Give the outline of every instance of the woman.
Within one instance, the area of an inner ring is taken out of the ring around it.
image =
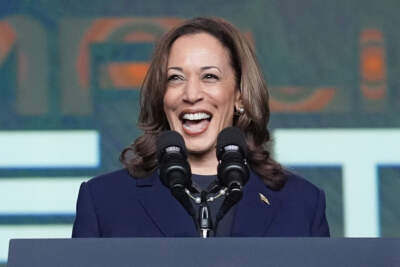
[[[77,206],[77,213],[73,231],[73,237],[96,237],[199,236],[191,218],[179,203],[161,183],[157,173],[156,144],[157,137],[163,130],[174,130],[182,135],[187,149],[188,159],[193,175],[192,179],[199,191],[204,191],[216,177],[218,163],[215,150],[217,136],[221,130],[232,125],[242,129],[248,146],[248,160],[251,170],[250,179],[244,189],[243,198],[223,219],[216,235],[221,236],[329,236],[329,230],[325,215],[325,197],[322,191],[305,180],[282,169],[280,165],[272,160],[265,146],[270,139],[267,127],[269,117],[267,88],[256,60],[254,49],[235,27],[220,18],[196,18],[185,22],[163,36],[157,46],[148,72],[141,90],[139,126],[145,133],[121,153],[121,161],[126,169],[97,177],[81,185]],[[221,199],[210,204],[213,214],[221,204]]]

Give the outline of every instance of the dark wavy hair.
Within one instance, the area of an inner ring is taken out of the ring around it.
[[[266,145],[270,140],[270,135],[267,126],[270,114],[268,102],[269,97],[266,84],[256,58],[253,46],[235,27],[223,19],[200,17],[188,20],[166,33],[158,42],[149,68],[140,91],[140,110],[138,125],[144,132],[135,142],[123,150],[120,156],[120,161],[132,176],[139,178],[147,176],[157,168],[156,149],[156,138],[160,132],[170,129],[163,107],[163,99],[167,82],[167,66],[170,49],[175,40],[182,36],[199,33],[207,33],[215,37],[230,53],[230,61],[235,73],[236,81],[241,92],[241,97],[244,113],[233,118],[233,125],[241,129],[245,135],[249,153],[248,159],[251,169],[260,176],[266,185],[274,190],[280,189],[284,184],[286,180],[285,170],[276,162],[272,159]]]

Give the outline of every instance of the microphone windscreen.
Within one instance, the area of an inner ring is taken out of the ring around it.
[[[217,158],[220,159],[221,155],[224,151],[225,146],[234,145],[239,146],[242,152],[244,157],[247,158],[247,145],[244,136],[242,132],[239,128],[235,127],[230,127],[223,129],[219,134],[217,138]]]
[[[185,144],[183,138],[178,132],[174,131],[164,131],[158,136],[156,146],[157,144],[157,157],[158,161],[161,161],[161,157],[162,158],[166,148],[171,147],[179,147],[180,149],[180,153],[182,153],[186,159],[186,151]]]

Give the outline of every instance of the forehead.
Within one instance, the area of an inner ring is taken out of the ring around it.
[[[218,39],[211,35],[207,33],[197,33],[193,34],[189,34],[182,36],[175,40],[171,47],[170,52],[168,58],[168,66],[178,64],[190,64],[214,63],[225,64],[230,62],[230,53],[228,49],[222,45],[222,44]]]

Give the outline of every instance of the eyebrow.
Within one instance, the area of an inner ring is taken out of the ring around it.
[[[216,66],[205,66],[201,67],[201,69],[202,71],[214,68],[218,70],[219,72],[223,72]],[[183,72],[183,68],[179,67],[174,67],[174,66],[172,67],[168,67],[167,71],[168,70],[177,70]]]
[[[175,70],[182,71],[184,70],[180,67],[168,67],[167,70]]]
[[[221,72],[221,70],[216,66],[205,66],[201,68],[201,70],[205,70],[214,68]]]

